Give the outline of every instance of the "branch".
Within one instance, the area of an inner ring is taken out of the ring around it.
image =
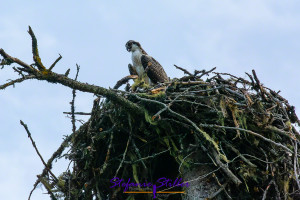
[[[213,155],[214,159],[218,166],[220,166],[222,170],[236,185],[240,185],[242,183],[232,172],[228,167],[227,165],[222,162],[221,161],[219,156],[215,149],[211,149],[212,157]]]
[[[91,113],[81,112],[74,112],[75,115],[91,115]],[[72,112],[63,112],[63,114],[72,114]]]
[[[0,85],[0,90],[3,89],[4,89],[12,85],[14,86],[15,83],[20,83],[24,81],[24,80],[33,79],[36,77],[33,75],[28,75],[21,78],[17,79],[16,79],[2,85]]]
[[[46,71],[48,72],[42,71],[40,71],[36,70],[29,65],[20,60],[16,58],[14,58],[9,55],[2,49],[0,49],[0,53],[4,58],[8,58],[12,60],[14,62],[22,66],[24,68],[20,68],[20,69],[25,71],[34,76],[32,79],[43,80],[47,81],[51,83],[58,83],[67,87],[81,91],[103,96],[107,98],[114,103],[123,106],[127,111],[135,113],[138,115],[143,115],[145,110],[134,103],[117,94],[113,91],[102,87],[93,85],[86,83],[82,83],[69,78],[61,74],[58,74],[54,72]]]
[[[32,69],[32,67],[24,62],[20,60],[17,58],[12,57],[9,55],[1,48],[0,51],[0,56],[1,54],[3,58],[12,62],[12,63],[16,63],[28,70]]]
[[[72,133],[71,135],[67,136],[63,142],[59,147],[53,154],[49,160],[47,162],[47,166],[43,169],[42,173],[38,177],[44,177],[46,174],[48,170],[52,168],[52,162],[58,157],[59,157],[68,145],[68,144],[72,139],[72,138],[76,137],[79,133],[84,132],[84,130],[88,127],[89,121],[88,121],[78,129],[75,133],[75,134]],[[30,199],[33,192],[36,188],[37,186],[41,181],[41,179],[39,178],[38,179],[35,183],[32,190],[31,191],[28,199]]]
[[[125,77],[124,77],[118,81],[114,87],[113,88],[113,89],[117,89],[121,86],[126,83],[131,79],[136,79],[139,77],[136,75],[130,75]]]
[[[51,71],[59,61],[62,57],[59,53],[59,56],[51,66],[50,65],[49,71]]]
[[[30,34],[30,35],[32,39],[32,48],[33,60],[34,60],[36,65],[40,71],[42,71],[46,70],[46,69],[42,63],[40,58],[38,49],[37,40],[30,26],[29,27],[28,33]]]
[[[214,128],[227,129],[243,131],[253,135],[260,138],[265,141],[270,143],[283,149],[290,153],[293,153],[293,151],[292,151],[287,147],[279,143],[275,142],[274,141],[263,136],[257,133],[250,130],[245,129],[241,128],[235,127],[222,126],[214,124],[201,124],[198,126],[203,127]]]
[[[24,127],[27,133],[27,134],[31,141],[34,148],[35,148],[36,152],[40,158],[42,162],[47,169],[48,171],[52,176],[55,180],[55,181],[59,181],[58,180],[56,177],[51,171],[48,167],[46,163],[39,152],[37,147],[33,139],[32,139],[30,131],[28,129],[27,125],[21,120],[20,119],[20,124]]]
[[[211,70],[203,72],[199,77],[200,78],[205,75],[207,75],[216,69],[216,67],[212,68]]]
[[[72,100],[70,104],[71,104],[71,114],[72,130],[74,134],[76,130],[75,117],[75,113],[74,115],[75,109],[75,105],[76,91],[74,88],[72,91]],[[76,64],[77,68],[76,76],[75,77],[75,81],[77,81],[78,75],[80,68],[80,66]]]
[[[174,64],[175,67],[180,70],[184,72],[184,73],[190,75],[188,76],[192,76],[194,75],[185,69],[178,66]]]

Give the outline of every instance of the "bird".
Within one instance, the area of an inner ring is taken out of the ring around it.
[[[169,81],[169,79],[165,71],[159,62],[157,61],[152,57],[147,54],[145,50],[141,47],[140,43],[133,40],[129,40],[126,44],[125,46],[127,51],[132,53],[132,65],[130,64],[128,65],[129,71],[131,75],[138,75],[139,79],[143,79],[147,84],[151,85],[159,83],[163,83]]]

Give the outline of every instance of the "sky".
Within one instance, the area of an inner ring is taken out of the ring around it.
[[[174,63],[191,71],[217,67],[216,71],[229,73],[246,78],[245,73],[255,69],[260,81],[266,86],[276,91],[281,90],[281,95],[296,107],[296,113],[300,113],[300,94],[299,90],[300,80],[300,36],[300,2],[295,0],[280,1],[258,0],[237,1],[233,0],[192,0],[188,1],[174,0],[162,0],[102,1],[81,0],[75,1],[66,0],[38,1],[1,1],[0,24],[0,47],[11,55],[31,64],[32,60],[30,35],[26,32],[30,24],[38,40],[40,55],[44,64],[49,67],[60,54],[63,58],[52,71],[63,73],[71,67],[70,77],[75,77],[77,63],[81,66],[78,80],[105,87],[113,87],[118,80],[128,74],[128,65],[131,61],[131,55],[125,50],[125,43],[129,40],[139,41],[148,54],[152,56],[162,64],[169,77],[182,77],[182,72],[174,68]],[[71,134],[71,121],[62,112],[70,110],[72,90],[63,86],[35,80],[30,80],[0,91],[0,199],[13,200],[27,199],[38,174],[42,172],[43,166],[24,130],[18,121],[23,120],[28,126],[39,150],[46,161],[60,145],[64,136]],[[76,101],[76,111],[90,112],[95,96],[78,91]],[[9,66],[0,71],[0,84],[18,77]],[[33,193],[32,200],[49,199],[44,188],[40,187]],[[65,170],[68,162],[63,159],[55,163],[53,171],[57,174]]]

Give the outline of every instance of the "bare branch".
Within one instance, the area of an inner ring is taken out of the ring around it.
[[[35,148],[36,152],[40,158],[45,167],[55,180],[58,181],[58,179],[56,177],[51,171],[48,167],[46,163],[38,150],[38,149],[34,141],[31,136],[31,134],[29,130],[27,125],[21,120],[20,119],[20,124],[24,127],[27,133],[27,134],[31,141],[34,148]]]
[[[51,71],[60,60],[62,57],[59,53],[59,56],[55,61],[49,68],[48,70]]]
[[[0,53],[4,59],[7,59],[13,63],[16,63],[25,68],[29,70],[33,68],[32,67],[24,62],[20,60],[17,58],[12,57],[9,55],[1,48],[0,51]]]
[[[139,77],[136,75],[130,75],[125,77],[124,77],[118,81],[114,87],[113,88],[113,89],[117,89],[121,86],[126,83],[131,79],[136,79]]]
[[[38,49],[37,40],[34,33],[29,25],[29,29],[28,32],[30,35],[32,39],[32,48],[33,60],[34,60],[36,65],[40,71],[42,71],[46,70],[46,69],[42,63],[40,58]]]
[[[3,89],[4,89],[10,86],[14,86],[15,83],[20,83],[24,81],[24,80],[33,79],[36,77],[33,75],[27,75],[29,76],[25,76],[22,78],[16,79],[2,85],[0,85],[0,90]]]
[[[193,76],[194,75],[185,69],[178,66],[174,64],[174,66],[178,69],[182,71],[186,74],[191,75],[189,76]]]

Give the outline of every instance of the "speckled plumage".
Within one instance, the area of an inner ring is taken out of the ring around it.
[[[169,80],[167,75],[160,63],[146,53],[139,43],[135,41],[131,40],[130,40],[125,44],[127,51],[132,52],[132,61],[133,65],[129,66],[129,70],[132,76],[134,73],[138,73],[139,78],[143,78],[146,72],[147,77],[145,78],[146,80],[149,84],[154,83],[154,84],[168,81]],[[150,79],[149,81],[146,79]]]
[[[163,68],[160,64],[160,63],[150,56],[148,55],[142,55],[141,60],[143,66],[145,71],[152,82],[156,84],[157,83],[161,83],[166,82],[169,80],[167,75]]]

